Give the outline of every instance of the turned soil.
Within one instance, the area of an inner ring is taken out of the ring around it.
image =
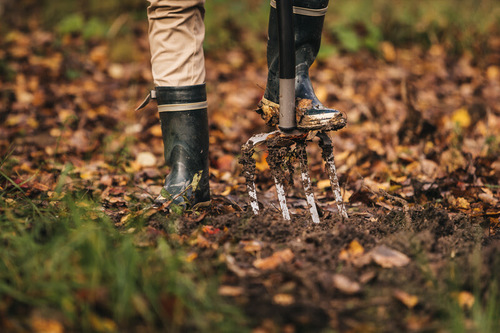
[[[199,217],[186,216],[178,222],[179,233],[193,244],[192,250],[199,262],[222,262],[227,268],[219,292],[244,308],[253,326],[266,331],[317,331],[328,328],[343,331],[386,331],[431,330],[442,326],[442,320],[448,320],[444,314],[447,304],[436,301],[450,290],[445,281],[458,278],[461,290],[486,294],[490,292],[489,282],[498,277],[500,261],[499,255],[500,237],[485,234],[485,219],[471,218],[463,214],[453,214],[433,206],[405,208],[396,208],[390,211],[358,206],[358,212],[351,212],[348,220],[332,214],[317,224],[310,222],[305,211],[293,216],[291,221],[286,221],[276,209],[265,209],[258,217],[247,211],[241,211],[238,204],[221,197],[214,197],[212,208],[204,213],[203,228],[199,223]],[[389,255],[386,262],[373,261],[372,250],[383,246],[406,255],[409,260],[401,263]],[[277,258],[263,269],[256,263],[263,258]],[[275,253],[285,253],[290,250],[294,257],[278,257]]]

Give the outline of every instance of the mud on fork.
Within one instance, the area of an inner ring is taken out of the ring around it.
[[[315,136],[319,138],[319,145],[322,150],[322,155],[328,175],[338,211],[343,218],[348,218],[346,209],[342,197],[334,160],[332,142],[326,132],[313,131],[290,135],[277,130],[272,132],[253,135],[243,146],[240,161],[242,165],[251,207],[254,214],[258,215],[260,210],[257,195],[257,190],[255,182],[256,174],[256,162],[253,158],[256,146],[266,145],[268,149],[267,163],[270,167],[272,176],[274,180],[280,208],[284,219],[290,220],[291,218],[287,204],[285,183],[288,171],[289,185],[293,183],[294,161],[298,161],[300,168],[300,176],[310,214],[313,222],[319,223],[320,219],[317,207],[311,179],[309,172],[306,149],[307,142],[312,140]]]
[[[334,160],[332,143],[327,132],[339,129],[346,125],[343,118],[341,126],[330,121],[323,122],[324,126],[312,130],[298,129],[296,117],[300,110],[296,103],[295,89],[296,73],[295,44],[294,9],[292,0],[276,0],[276,6],[279,52],[279,121],[278,130],[268,133],[255,134],[242,147],[242,156],[239,161],[243,166],[243,170],[252,209],[255,215],[259,214],[259,207],[255,182],[256,170],[256,162],[252,157],[256,146],[265,144],[269,150],[267,159],[275,183],[279,203],[284,219],[291,220],[286,200],[285,178],[287,169],[292,184],[293,182],[293,160],[298,160],[301,172],[301,179],[312,220],[316,223],[320,221],[308,167],[306,147],[306,142],[317,136],[319,140],[319,145],[322,149],[322,156],[324,160],[339,213],[344,218],[348,218],[341,194]],[[323,115],[317,114],[310,117],[320,119]]]

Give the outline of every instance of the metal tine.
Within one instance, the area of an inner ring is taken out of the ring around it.
[[[304,190],[306,198],[309,208],[312,220],[315,223],[319,223],[320,221],[315,200],[311,179],[309,174],[307,157],[306,146],[306,141],[300,141],[302,142],[297,142],[295,152],[296,150],[296,155],[300,162],[301,172],[301,177]]]
[[[275,184],[278,199],[281,211],[284,219],[289,221],[291,220],[289,211],[287,205],[286,195],[285,190],[285,186],[283,182],[284,177],[283,173],[287,168],[286,159],[282,160],[274,157],[282,156],[280,155],[288,150],[288,148],[277,145],[276,146],[276,142],[268,142],[268,156],[266,159],[270,168],[271,174],[273,177]]]
[[[251,182],[247,182],[247,190],[249,194],[250,200],[250,202],[254,215],[258,215],[259,213],[259,207],[258,202],[256,189],[255,182],[253,179]]]
[[[273,132],[253,135],[242,147],[242,153],[246,158],[246,160],[252,160],[254,164],[246,166],[248,167],[244,171],[244,176],[246,180],[246,184],[250,199],[250,202],[254,215],[259,215],[259,207],[255,182],[255,177],[256,161],[252,157],[254,150],[255,146],[262,143],[271,135],[278,133],[278,130]]]
[[[334,160],[333,149],[332,143],[330,137],[324,132],[319,132],[317,135],[320,140],[319,144],[322,149],[322,156],[325,161],[327,171],[329,175],[329,178],[339,213],[343,218],[348,219],[348,215],[345,207],[341,193]]]
[[[274,178],[275,184],[278,197],[278,199],[282,213],[284,219],[289,221],[291,220],[289,211],[287,205],[285,192],[284,185],[280,182],[278,180],[275,176]]]

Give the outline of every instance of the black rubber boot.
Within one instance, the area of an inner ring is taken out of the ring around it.
[[[294,0],[294,7],[296,74],[296,83],[295,83],[297,127],[303,130],[336,130],[346,126],[346,119],[340,111],[325,107],[318,99],[314,92],[309,76],[309,69],[315,60],[319,50],[321,41],[321,35],[326,11],[329,0]],[[257,110],[268,125],[275,126],[279,120],[279,56],[277,12],[275,6],[275,1],[271,1],[271,8],[269,21],[267,53],[268,71],[268,78],[265,92]]]
[[[164,147],[165,164],[170,167],[170,172],[167,176],[161,193],[155,201],[157,206],[171,199],[176,205],[191,206],[209,205],[210,200],[208,160],[209,139],[206,94],[205,84],[191,86],[175,87],[156,87],[156,98],[158,103]]]

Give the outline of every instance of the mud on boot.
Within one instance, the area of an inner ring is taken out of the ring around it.
[[[295,0],[294,5],[296,76],[295,86],[297,127],[302,130],[321,130],[325,131],[342,129],[346,124],[346,118],[340,111],[325,107],[319,100],[315,94],[309,76],[309,68],[315,60],[319,50],[324,19],[328,5],[329,0]],[[265,93],[256,110],[269,126],[276,126],[279,121],[279,56],[277,12],[275,0],[271,0],[271,8],[269,22],[267,53],[268,73],[268,78]]]

